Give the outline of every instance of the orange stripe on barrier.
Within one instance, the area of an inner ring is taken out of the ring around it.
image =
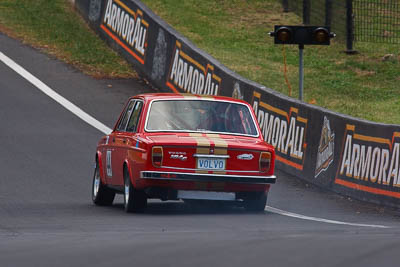
[[[297,117],[297,121],[301,122],[305,124],[307,124],[308,120],[308,119],[298,116]]]
[[[176,89],[174,85],[173,85],[169,82],[167,80],[166,84],[172,91],[179,94],[180,92]]]
[[[303,165],[292,162],[277,155],[276,156],[276,160],[277,160],[290,166],[300,170],[303,170]]]
[[[147,21],[143,20],[140,22],[148,28],[149,27],[149,23]]]
[[[100,27],[104,30],[103,31],[108,35],[122,47],[130,54],[142,64],[144,64],[144,60],[137,55],[129,48],[123,43],[119,40],[119,38],[112,33],[102,24]]]
[[[254,90],[253,95],[254,97],[259,98],[261,97],[261,94],[255,91]]]
[[[369,136],[357,134],[354,134],[353,137],[355,139],[370,142],[372,142],[384,144],[388,144],[390,146],[391,144],[389,139],[382,138]]]
[[[116,3],[122,7],[129,13],[135,17],[136,20],[136,14],[129,8],[123,3],[119,0],[115,0]],[[139,14],[139,9],[138,12]]]
[[[222,80],[219,76],[218,76],[214,74],[212,74],[212,78],[219,82],[220,84]]]
[[[204,66],[203,66],[199,63],[193,59],[188,55],[182,51],[180,51],[180,56],[184,58],[186,60],[192,63],[192,64],[198,66],[196,67],[203,71],[204,74],[206,74],[206,70],[205,70]]]
[[[367,192],[374,194],[387,196],[391,197],[400,198],[400,193],[376,188],[374,188],[358,184],[350,182],[340,179],[336,178],[335,181],[335,183],[346,187],[362,191]]]
[[[278,108],[272,106],[266,103],[260,101],[259,104],[259,106],[263,107],[268,110],[272,111],[282,116],[286,117],[289,122],[289,117],[288,113]]]

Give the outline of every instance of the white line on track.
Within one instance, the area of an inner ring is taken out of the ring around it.
[[[87,123],[105,134],[109,134],[112,130],[108,127],[87,113],[65,98],[53,90],[41,81],[11,59],[5,55],[0,51],[0,60],[5,64],[16,72],[32,84],[37,88],[57,102],[65,108],[80,118]]]
[[[320,218],[302,215],[278,209],[270,206],[266,206],[265,210],[269,212],[285,216],[292,217],[300,219],[314,221],[332,224],[344,225],[362,227],[383,228],[390,228],[392,227],[382,225],[366,224],[356,223],[352,223],[346,222],[327,219]]]
[[[1,52],[0,53],[0,60],[5,64],[24,78],[32,84],[38,89],[50,97],[61,105],[68,110],[87,123],[105,134],[109,134],[112,130],[108,127],[88,114],[71,102],[53,90],[18,64],[8,57]],[[268,206],[266,206],[265,210],[274,213],[285,216],[301,219],[320,222],[332,224],[338,224],[343,225],[363,227],[384,228],[390,228],[390,227],[381,225],[363,224],[338,221],[307,216],[286,211],[275,208]]]

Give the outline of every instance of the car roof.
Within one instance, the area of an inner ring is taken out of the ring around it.
[[[183,99],[190,99],[207,100],[228,101],[242,103],[248,105],[248,103],[242,100],[237,99],[229,97],[221,96],[199,95],[187,94],[165,93],[145,93],[147,94],[142,94],[130,97],[133,98],[140,98],[145,100],[146,101],[157,100],[178,99],[182,98]]]

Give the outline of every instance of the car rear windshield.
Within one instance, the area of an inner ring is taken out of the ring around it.
[[[256,136],[258,135],[256,126],[248,106],[243,104],[231,102],[208,100],[157,100],[152,102],[147,120],[146,129],[148,131],[198,132],[202,132],[223,133]]]

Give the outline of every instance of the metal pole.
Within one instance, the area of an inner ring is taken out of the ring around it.
[[[304,71],[303,54],[304,46],[305,45],[301,44],[299,46],[299,100],[303,101],[303,95]]]
[[[288,0],[283,0],[283,11],[285,12],[289,12],[289,5]]]
[[[332,16],[332,0],[326,0],[325,5],[325,26],[331,26]]]
[[[358,52],[354,50],[353,51],[354,32],[353,13],[353,0],[346,0],[346,53],[349,54],[354,54]]]
[[[310,24],[310,18],[311,4],[310,0],[303,0],[303,24],[306,25]]]

